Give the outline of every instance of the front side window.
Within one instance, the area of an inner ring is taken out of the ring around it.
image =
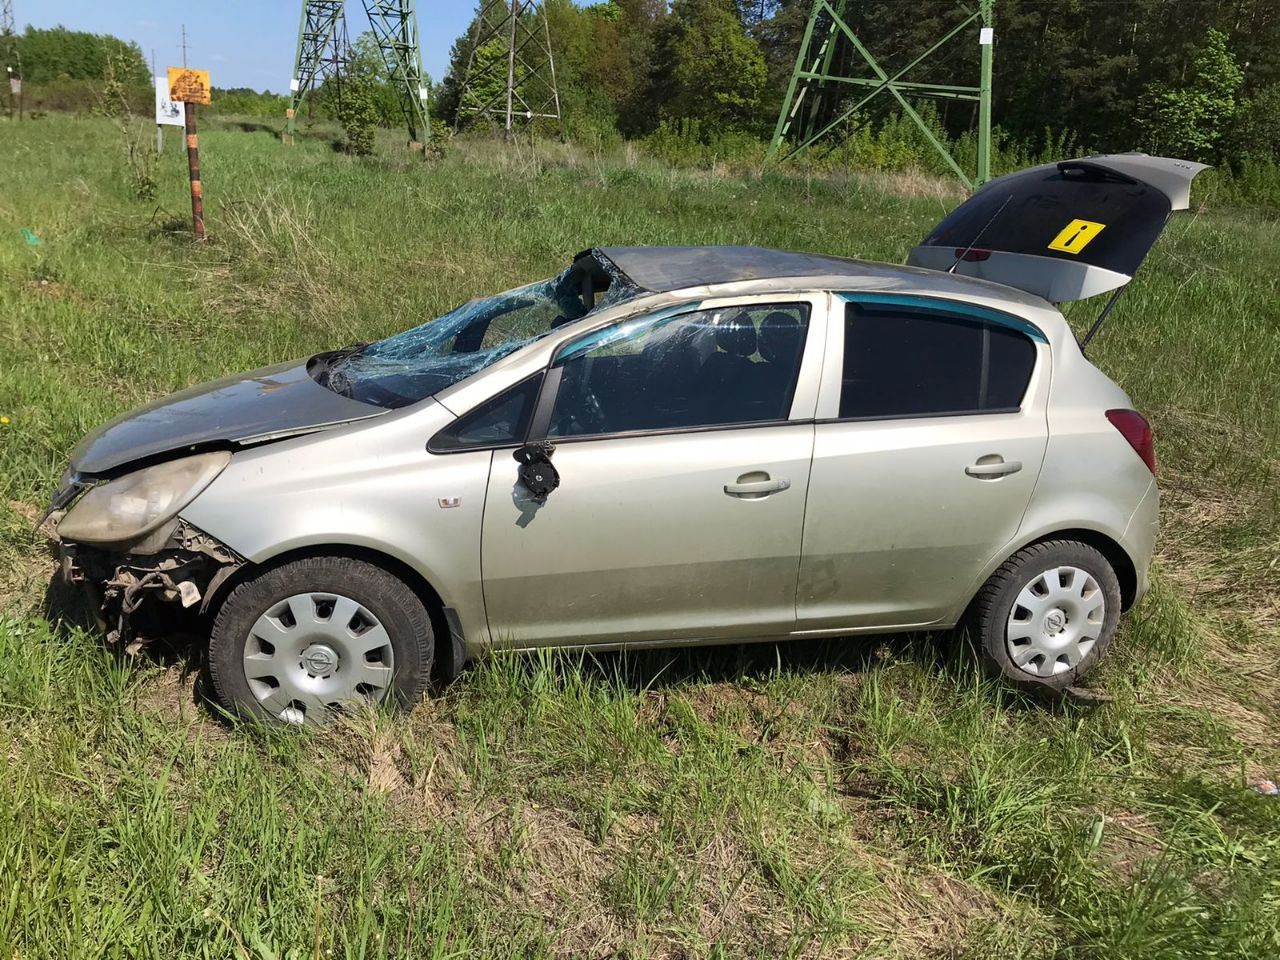
[[[1019,409],[1035,363],[1035,344],[1025,335],[999,323],[953,315],[934,309],[850,302],[846,309],[844,354],[839,413],[841,419],[906,417],[1010,411]]]
[[[405,406],[444,390],[563,325],[638,295],[640,291],[617,274],[608,263],[587,255],[557,277],[492,296],[471,301],[438,318],[404,332],[363,347],[313,358],[307,369],[319,384],[358,401],[389,407]]]
[[[563,369],[548,431],[552,438],[757,423],[788,419],[808,327],[809,307],[801,302],[733,307],[645,317],[590,334],[561,351],[555,364]]]

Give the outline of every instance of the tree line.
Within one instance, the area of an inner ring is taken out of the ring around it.
[[[1024,157],[1055,150],[1082,152],[1148,149],[1241,169],[1246,164],[1280,165],[1280,4],[1269,0],[996,0],[994,109],[998,142],[1008,154]],[[811,0],[608,0],[581,6],[569,0],[546,0],[542,9],[550,32],[562,108],[571,138],[601,142],[620,139],[732,144],[760,153],[774,126],[812,7]],[[29,27],[16,40],[29,84],[101,80],[110,61],[117,77],[145,86],[150,72],[136,43],[57,27],[46,31]],[[868,0],[847,6],[844,19],[890,74],[914,60],[967,14],[954,0]],[[468,124],[461,84],[468,61],[505,56],[504,50],[474,50],[471,28],[452,45],[448,73],[433,89],[431,112],[450,126]],[[979,47],[971,29],[909,75],[922,82],[977,84]],[[366,34],[354,43],[352,72],[371,93],[376,119],[392,127],[400,116],[372,41]],[[975,108],[969,103],[941,102],[922,111],[941,137],[961,143],[975,125]],[[222,107],[266,115],[282,113],[283,97],[236,89]],[[864,138],[904,129],[896,111],[868,111],[856,118]],[[868,69],[845,44],[838,49],[835,68],[868,77]],[[337,110],[323,95],[317,101],[323,115]],[[430,33],[430,8],[423,10],[423,33]]]

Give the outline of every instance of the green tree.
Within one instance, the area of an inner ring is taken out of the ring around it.
[[[697,120],[706,132],[762,126],[758,107],[768,71],[758,43],[748,36],[731,0],[675,0],[669,17],[659,26],[655,40],[655,59],[652,92],[664,118]]]
[[[1198,160],[1219,160],[1219,149],[1232,124],[1237,106],[1237,97],[1243,82],[1243,74],[1229,48],[1226,34],[1211,28],[1194,62],[1192,79],[1184,86],[1174,87],[1162,82],[1153,83],[1139,102],[1140,125],[1146,146],[1153,152],[1163,152]]]
[[[337,114],[344,131],[347,152],[359,156],[368,156],[374,153],[374,130],[379,118],[376,100],[376,85],[366,77],[356,75],[348,78],[343,87],[341,100]]]
[[[1237,110],[1236,125],[1231,138],[1231,154],[1233,159],[1267,162],[1280,162],[1280,82],[1265,88],[1255,96],[1241,103]]]
[[[17,41],[25,80],[33,84],[44,84],[60,80],[101,81],[110,64],[119,83],[126,88],[149,86],[150,72],[139,46],[110,35],[73,31],[61,26],[40,30],[29,25]]]

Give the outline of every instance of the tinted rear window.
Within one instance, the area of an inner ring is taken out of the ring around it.
[[[1035,363],[1035,346],[1027,336],[1001,325],[931,310],[851,303],[846,308],[844,361],[839,416],[843,418],[886,418],[988,412],[1018,409]]]

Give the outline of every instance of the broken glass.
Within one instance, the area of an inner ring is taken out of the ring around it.
[[[318,356],[309,363],[310,374],[323,386],[356,400],[386,407],[402,407],[431,396],[492,365],[501,358],[549,334],[558,327],[637,296],[641,291],[626,281],[609,262],[593,252],[556,277],[485,298],[474,299],[431,321],[378,342]]]

